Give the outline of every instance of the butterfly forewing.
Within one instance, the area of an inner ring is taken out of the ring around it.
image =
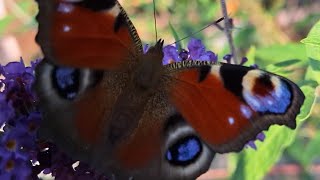
[[[130,76],[130,68],[138,59],[142,52],[142,44],[133,25],[118,2],[114,0],[77,1],[65,0],[38,0],[39,12],[37,19],[40,25],[36,40],[41,47],[45,57],[36,69],[36,80],[34,87],[39,98],[39,105],[43,113],[43,120],[40,131],[40,135],[53,141],[67,153],[77,159],[87,162],[92,160],[92,165],[102,161],[106,163],[112,161],[109,160],[111,148],[106,145],[102,147],[99,144],[109,121],[107,120],[120,94],[126,85]],[[96,152],[104,152],[106,159],[97,156],[102,154]]]
[[[142,51],[142,45],[136,30],[123,9],[117,1],[94,1],[86,0],[82,1],[54,0],[39,0],[39,13],[37,17],[39,24],[39,30],[36,39],[40,46],[44,54],[47,59],[61,65],[65,65],[82,68],[107,69],[112,69],[117,68],[128,61],[128,56],[134,63],[134,56],[139,56]]]

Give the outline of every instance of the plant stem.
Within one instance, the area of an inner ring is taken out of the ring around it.
[[[225,20],[224,23],[225,26],[224,31],[227,37],[228,43],[230,47],[230,50],[232,54],[232,60],[234,64],[238,64],[236,49],[233,42],[232,34],[231,30],[232,28],[230,22],[230,20],[228,14],[225,0],[220,0],[222,12]]]

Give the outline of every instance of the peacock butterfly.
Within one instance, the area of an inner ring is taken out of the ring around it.
[[[53,141],[61,148],[75,159],[86,162],[111,178],[120,179],[194,179],[207,171],[216,151],[217,153],[239,152],[247,142],[255,138],[260,131],[268,129],[272,124],[285,125],[293,130],[296,126],[295,119],[304,100],[304,95],[294,83],[283,77],[260,70],[244,66],[203,61],[181,61],[162,66],[163,50],[163,40],[160,40],[144,54],[141,41],[134,26],[121,6],[116,0],[37,0],[39,7],[38,21],[39,29],[36,39],[44,54],[44,58],[36,70],[36,81],[34,87],[39,97],[39,105],[42,110],[43,120],[40,130],[40,136]]]

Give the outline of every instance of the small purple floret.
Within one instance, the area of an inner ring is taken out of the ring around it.
[[[188,44],[188,48],[190,53],[190,58],[193,60],[198,60],[201,56],[202,55],[205,53],[205,47],[201,40],[192,38],[192,40],[191,38]]]
[[[178,62],[182,60],[176,47],[174,46],[168,45],[170,46],[165,46],[163,49],[164,54],[163,63],[164,65],[169,64],[174,62]]]
[[[256,143],[255,145],[254,141],[250,141],[247,143],[247,147],[248,146],[256,150],[257,148]]]
[[[266,137],[264,133],[262,132],[258,134],[256,138],[258,138],[256,139],[262,142],[264,141]]]
[[[187,60],[189,57],[189,52],[186,50],[184,49],[183,48],[179,54],[180,58],[183,60]]]
[[[227,54],[222,58],[228,62],[226,63],[230,63],[231,62],[232,54]]]
[[[240,65],[241,65],[245,64],[248,60],[248,58],[247,57],[243,57],[241,60]]]

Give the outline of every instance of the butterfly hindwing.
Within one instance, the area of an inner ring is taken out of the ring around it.
[[[202,174],[206,172],[209,168],[214,155],[208,145],[202,141],[194,130],[184,119],[178,112],[168,110],[161,112],[168,115],[165,117],[154,117],[155,113],[151,111],[145,113],[140,122],[139,126],[133,134],[133,136],[117,149],[115,165],[117,164],[118,168],[112,170],[116,177],[126,179],[131,176],[135,179],[151,179],[160,180],[165,179],[169,180],[182,179],[195,179]],[[151,103],[146,106],[152,105]]]
[[[272,124],[285,125],[291,128],[295,128],[296,124],[295,119],[304,100],[304,96],[299,87],[287,79],[261,70],[237,65],[227,64],[212,64],[205,62],[190,62],[187,61],[168,65],[175,73],[170,74],[174,80],[172,88],[170,91],[172,101],[182,115],[199,134],[205,142],[209,144],[214,151],[222,153],[234,151],[240,151],[247,142],[256,138],[258,133],[269,128]]]
[[[42,50],[47,60],[63,65],[81,68],[108,69],[117,68],[127,61],[129,61],[128,56],[132,62],[136,59],[131,56],[138,56],[142,51],[142,44],[134,26],[121,6],[116,0],[97,0],[93,1],[89,0],[76,1],[66,0],[38,0],[39,12],[37,19],[39,23],[39,30],[36,39]]]

